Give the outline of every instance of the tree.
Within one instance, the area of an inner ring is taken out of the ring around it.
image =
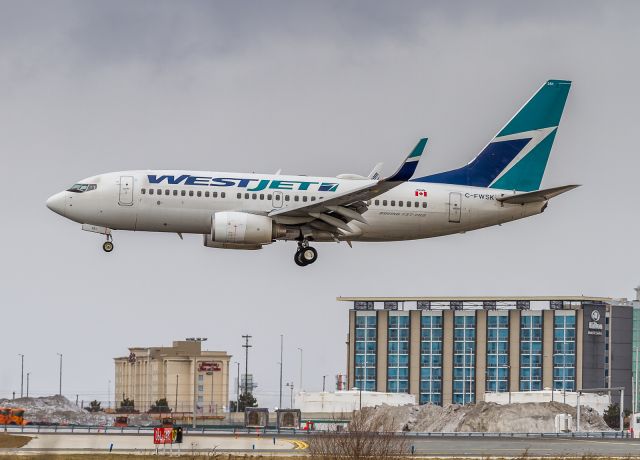
[[[604,420],[610,428],[615,429],[620,429],[620,407],[618,403],[610,405],[605,411],[603,417]],[[624,414],[625,418],[629,416],[632,413],[627,409],[625,409]],[[625,427],[628,427],[628,423],[625,423]]]
[[[154,403],[149,410],[148,413],[167,413],[171,412],[171,409],[170,409],[166,398],[161,398]]]
[[[244,411],[247,406],[248,407],[257,407],[257,401],[255,397],[249,392],[248,393],[244,393],[240,395],[239,400],[239,411],[245,412]]]
[[[124,398],[120,403],[120,407],[116,409],[117,414],[118,413],[138,413],[140,412],[135,409],[135,404],[134,400],[128,398]]]
[[[90,406],[85,408],[88,412],[92,412],[92,413],[96,412],[100,412],[102,410],[101,408],[101,404],[99,401],[95,400],[90,402]]]
[[[397,427],[394,419],[388,416],[375,417],[372,409],[366,408],[359,411],[354,412],[351,420],[343,431],[330,431],[315,434],[309,438],[309,453],[312,459],[323,460],[366,459],[401,460],[411,451],[406,435],[397,432]]]

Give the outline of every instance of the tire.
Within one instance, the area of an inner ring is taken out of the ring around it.
[[[103,250],[108,253],[112,252],[114,248],[114,246],[112,242],[108,241],[103,244]]]
[[[308,246],[310,247],[303,248],[301,252],[300,253],[300,257],[301,261],[307,265],[314,263],[317,260],[318,254],[315,248]]]
[[[305,266],[306,264],[301,258],[301,251],[298,250],[294,255],[294,259],[295,263],[299,266]]]

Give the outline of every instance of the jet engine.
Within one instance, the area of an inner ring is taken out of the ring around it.
[[[208,247],[238,249],[260,249],[262,245],[271,243],[278,238],[282,238],[286,236],[286,230],[284,226],[277,224],[270,217],[240,212],[217,212],[212,217],[211,234],[204,234],[204,245]]]

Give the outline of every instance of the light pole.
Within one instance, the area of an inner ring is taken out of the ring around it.
[[[62,390],[61,392],[62,384],[62,364],[63,354],[61,353],[57,353],[59,357],[59,395],[62,395]]]
[[[299,347],[298,348],[299,352],[300,350],[300,368],[299,387],[299,391],[303,391],[303,349]]]
[[[282,389],[283,381],[282,383],[283,377],[283,334],[281,334],[280,337],[280,362],[279,389],[279,408],[282,409],[282,393],[283,387]]]
[[[29,395],[29,384],[30,374],[28,371],[27,375],[26,384],[26,396],[28,399]]]
[[[325,390],[326,376],[326,375],[323,375],[323,383],[322,390],[324,394]]]
[[[293,381],[285,384],[287,385],[285,386],[290,387],[290,408],[293,409],[293,395],[294,387],[294,383]]]
[[[24,354],[17,355],[21,357],[21,383],[20,396],[22,399],[23,395],[24,377]]]
[[[236,365],[237,363],[237,374],[236,395],[236,412],[239,412],[239,408],[240,390],[240,362],[235,362]]]

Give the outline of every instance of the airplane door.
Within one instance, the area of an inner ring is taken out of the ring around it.
[[[129,206],[133,205],[133,183],[134,181],[132,176],[120,176],[119,197],[119,205],[124,206]]]
[[[274,208],[281,208],[283,205],[283,196],[282,192],[278,191],[275,191],[273,195],[272,204]]]
[[[451,192],[449,195],[449,222],[454,223],[460,223],[461,217],[461,193],[457,192]]]

